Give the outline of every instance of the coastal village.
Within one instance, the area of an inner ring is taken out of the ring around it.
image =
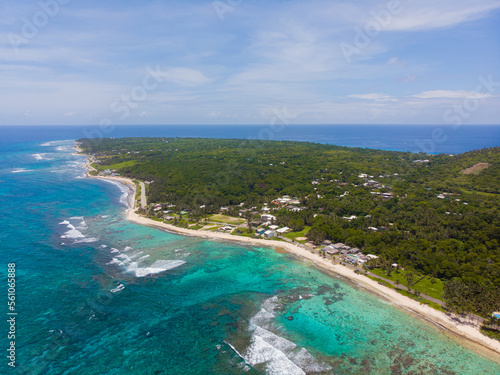
[[[322,244],[317,244],[307,241],[306,237],[287,238],[286,234],[292,232],[287,226],[281,227],[275,224],[276,218],[271,212],[284,208],[292,212],[297,212],[307,209],[300,205],[300,198],[285,195],[271,201],[270,204],[264,203],[259,213],[256,206],[244,209],[245,203],[241,203],[236,207],[222,206],[218,215],[213,215],[200,222],[188,224],[187,228],[220,232],[238,235],[251,233],[258,238],[286,241],[304,245],[306,248],[318,250],[324,256],[328,255],[342,263],[343,262],[362,267],[367,261],[380,258],[372,254],[363,254],[358,247],[351,247],[343,243],[334,243],[326,239]],[[189,215],[188,210],[177,211],[175,205],[167,203],[158,203],[143,207],[144,212],[151,218],[173,224],[178,224],[180,219]],[[371,179],[374,177],[363,173],[358,176],[366,180],[363,186],[378,189],[387,187]],[[121,175],[116,170],[106,169],[96,173],[101,177],[118,177]],[[392,193],[381,193],[377,191],[370,192],[385,199],[392,198]],[[234,212],[235,208],[238,212],[238,217],[233,217],[226,215],[230,211]],[[358,218],[353,215],[344,219],[348,221]],[[321,182],[314,180],[310,184],[317,185]],[[243,217],[252,218],[244,221],[238,219]],[[98,163],[95,158],[91,158],[92,163]],[[146,181],[144,185],[150,185],[151,181]],[[371,230],[378,231],[378,228],[370,227]],[[136,203],[141,207],[139,198]],[[200,206],[199,209],[205,209],[205,206]],[[343,196],[348,195],[348,190]],[[393,264],[394,268],[399,265]]]
[[[356,247],[351,247],[342,243],[337,243],[333,244],[329,239],[318,245],[308,241],[306,237],[296,237],[292,239],[285,235],[291,233],[291,229],[285,226],[281,227],[275,224],[277,218],[271,212],[278,210],[284,206],[291,211],[297,212],[306,208],[300,206],[300,199],[283,196],[272,201],[270,207],[265,203],[260,211],[256,211],[257,207],[252,207],[247,209],[243,208],[244,204],[240,204],[238,211],[239,217],[251,217],[251,220],[238,220],[238,218],[229,216],[227,214],[231,207],[221,207],[219,215],[213,215],[198,223],[188,225],[188,227],[198,227],[195,229],[209,230],[240,235],[245,233],[249,234],[249,227],[254,237],[295,242],[306,245],[307,247],[321,251],[326,255],[335,256],[341,260],[349,263],[361,266],[371,259],[378,259],[378,256],[370,254],[365,255]],[[174,214],[175,206],[170,204],[154,204],[149,207],[152,212],[151,216],[158,219],[163,219],[163,221],[173,223],[177,222],[180,217],[189,215],[189,211],[180,211],[178,216]],[[345,217],[344,220],[351,220],[356,217]],[[202,224],[203,228],[197,228]]]
[[[283,209],[293,212],[299,212],[306,209],[299,198],[284,195],[273,200],[269,203],[264,203],[260,209],[256,206],[245,208],[244,201],[235,207],[225,206],[220,207],[219,214],[211,215],[198,222],[187,221],[187,228],[220,232],[236,235],[252,235],[256,238],[278,240],[295,243],[311,250],[316,250],[324,257],[329,256],[340,263],[353,265],[362,268],[367,262],[380,258],[372,254],[364,254],[358,247],[351,247],[343,243],[336,243],[326,240],[319,244],[308,241],[306,236],[286,236],[293,232],[289,227],[276,225],[276,217],[273,212]],[[168,203],[149,204],[143,208],[148,217],[178,226],[183,217],[188,218],[191,212],[184,210],[178,211],[175,205]],[[357,176],[364,180],[362,186],[371,189],[370,193],[381,199],[389,199],[393,197],[393,192],[380,192],[380,189],[390,189],[390,187],[375,181],[373,176],[363,173]],[[96,175],[104,177],[118,177],[121,175],[114,169],[105,169]],[[320,179],[311,180],[311,184],[316,186],[322,183]],[[349,221],[357,219],[355,215],[343,217],[343,219]],[[385,230],[386,228],[368,227],[373,231]],[[228,212],[237,212],[238,216],[229,216]],[[349,191],[345,191],[340,197],[345,197],[349,195]],[[399,264],[393,263],[391,267],[398,268]],[[136,204],[140,207],[142,202],[138,199]],[[151,181],[145,181],[145,186],[150,185]],[[199,206],[200,210],[205,210],[206,206]],[[383,174],[379,178],[391,177]],[[339,181],[330,180],[331,184]],[[340,186],[348,186],[345,182]],[[398,176],[397,172],[394,176]]]
[[[190,210],[178,210],[176,205],[167,202],[146,205],[137,198],[137,204],[143,214],[155,220],[190,229],[224,233],[240,236],[291,242],[312,250],[316,251],[324,257],[328,256],[341,264],[352,265],[362,269],[369,264],[376,264],[379,256],[369,253],[365,254],[357,247],[348,245],[344,243],[333,243],[329,240],[325,240],[320,243],[311,242],[306,238],[307,231],[302,231],[300,236],[295,235],[291,228],[275,224],[277,218],[273,213],[282,210],[293,212],[298,212],[308,209],[301,204],[301,198],[284,195],[272,200],[268,203],[263,203],[261,207],[255,206],[245,208],[245,201],[235,206],[221,206],[218,213],[205,215],[202,219],[192,219]],[[374,176],[361,172],[358,176],[363,182],[359,184],[341,182],[337,180],[331,180],[327,181],[323,178],[313,179],[311,183],[316,191],[320,184],[329,183],[344,187],[362,187],[369,190],[374,199],[391,199],[396,196],[391,190],[391,186],[377,181]],[[105,169],[97,172],[97,176],[108,177],[119,177],[120,173],[113,169]],[[452,199],[465,205],[469,204],[458,198],[451,198],[455,194],[443,192],[437,195],[437,199]],[[373,232],[384,231],[395,225],[389,222],[386,226],[375,227],[371,226],[366,229]],[[391,175],[381,175],[376,179],[399,178],[399,174],[395,173]],[[342,219],[349,222],[358,219],[357,215],[343,216]],[[338,197],[348,199],[350,191],[346,190]],[[399,264],[391,262],[390,266],[395,269],[403,269]],[[415,160],[414,163],[425,164],[430,160]],[[199,211],[209,211],[205,205],[200,205]],[[153,181],[145,181],[144,185],[146,189]],[[99,164],[99,160],[93,157],[91,162]],[[323,198],[319,193],[316,198]],[[369,214],[364,218],[370,218]],[[448,211],[444,213],[449,215]]]

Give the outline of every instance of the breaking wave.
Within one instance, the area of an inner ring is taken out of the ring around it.
[[[39,153],[35,154],[32,154],[32,155],[35,159],[40,161],[41,160],[54,160],[53,158],[49,158],[45,156],[48,154],[44,153]]]
[[[258,365],[262,366],[268,375],[303,375],[318,372],[332,371],[331,366],[320,362],[304,348],[299,347],[294,343],[272,332],[264,327],[270,326],[275,317],[275,311],[277,307],[277,297],[276,296],[267,300],[263,303],[260,311],[251,319],[249,328],[252,333],[250,344],[241,354],[230,344],[231,348],[247,363],[253,366]]]
[[[66,239],[73,239],[75,244],[80,243],[91,243],[99,241],[99,239],[94,237],[87,237],[80,231],[87,230],[87,225],[83,217],[72,217],[68,220],[65,220],[59,223],[59,225],[65,225],[67,230],[59,237]]]
[[[141,251],[125,254],[123,253],[132,250],[130,247],[127,247],[121,251],[114,248],[111,249],[110,253],[114,255],[112,259],[106,264],[111,265],[115,265],[123,268],[126,273],[130,273],[137,277],[145,277],[145,276],[158,274],[181,266],[187,262],[180,260],[158,260],[149,265],[144,264],[144,261],[151,256]]]
[[[120,284],[115,288],[110,290],[111,293],[115,293],[120,291],[124,289],[126,287],[122,284]]]

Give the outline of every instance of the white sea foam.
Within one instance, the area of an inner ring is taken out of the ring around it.
[[[130,190],[126,187],[122,185],[121,184],[120,189],[122,193],[120,197],[119,202],[125,206],[129,207],[130,208],[129,198]]]
[[[116,258],[114,258],[109,262],[108,261],[107,265],[120,264],[122,263]]]
[[[309,373],[329,371],[333,369],[330,366],[320,362],[313,357],[306,349],[298,347],[295,343],[277,335],[269,330],[262,328],[262,325],[266,325],[273,321],[275,316],[275,311],[277,307],[277,296],[267,299],[262,305],[262,309],[250,320],[250,328],[253,332],[250,345],[242,354],[238,353],[249,365],[264,365],[267,374],[286,375],[299,375]]]
[[[125,185],[123,183],[111,180],[106,179],[102,179],[104,180],[101,180],[112,184],[118,187],[122,193],[119,199],[119,202],[125,206],[129,208],[130,208],[131,204],[129,197],[131,197],[131,189]]]
[[[38,153],[36,154],[32,154],[32,155],[35,159],[40,161],[41,160],[53,160],[53,158],[50,158],[46,156],[48,154],[44,153]]]
[[[75,243],[90,243],[97,242],[100,240],[97,238],[91,237],[89,238],[84,238],[80,240],[75,241]]]
[[[131,258],[124,254],[120,254],[115,257],[117,259],[118,259],[121,265],[124,265],[131,262],[132,260]]]
[[[59,143],[64,142],[62,141],[50,141],[48,142],[43,143],[39,146],[47,147],[54,146],[58,144]]]
[[[68,145],[62,145],[64,146],[60,146],[56,147],[56,149],[57,151],[68,152],[72,150],[72,146]]]
[[[261,364],[265,364],[267,374],[285,375],[286,374],[302,374],[328,371],[332,370],[331,366],[322,363],[317,360],[304,348],[300,348],[294,343],[271,332],[260,327],[256,327],[249,346],[244,353],[243,356],[246,362],[252,365]]]
[[[13,173],[22,173],[34,171],[34,170],[27,169],[23,168],[17,168],[19,169],[15,169],[10,172]]]
[[[135,252],[130,255],[130,259],[134,259],[139,257],[143,254],[145,253],[142,251],[137,251]]]
[[[298,366],[291,361],[285,354],[268,343],[261,337],[257,335],[254,335],[251,340],[251,344],[247,349],[244,355],[245,361],[250,364],[253,365],[266,363],[266,373],[272,375],[305,375],[306,373]]]
[[[76,241],[73,243],[90,243],[99,241],[99,239],[92,237],[88,238],[80,231],[87,229],[86,223],[83,217],[72,217],[68,220],[63,221],[58,225],[66,225],[67,231],[60,238],[66,238],[73,239]]]
[[[114,257],[111,262],[107,263],[110,264],[117,264],[121,266],[124,266],[129,263],[132,262],[133,259],[143,253],[139,252],[131,255],[130,257],[125,254],[121,253],[120,252],[119,250],[112,248],[112,249],[111,253],[115,254],[120,253]]]
[[[120,291],[124,289],[126,287],[122,284],[120,284],[115,288],[110,290],[111,293],[115,293]]]
[[[250,323],[256,325],[260,326],[267,322],[272,321],[275,317],[275,315],[264,309],[261,309],[250,321]]]
[[[88,228],[85,220],[82,217],[82,219],[76,228],[80,230],[84,230]]]
[[[65,164],[67,165],[72,168],[76,167],[80,167],[85,165],[85,162],[83,161],[70,161]]]
[[[278,307],[278,297],[276,296],[272,296],[274,297],[269,298],[262,303],[262,309],[263,309],[269,312],[274,315],[276,314],[276,311]]]
[[[147,253],[145,256],[143,251],[136,251],[132,253],[125,254],[124,252],[128,252],[133,249],[128,246],[121,251],[111,247],[111,253],[115,254],[111,261],[106,264],[111,265],[116,265],[125,268],[125,272],[131,273],[138,277],[143,277],[149,275],[157,274],[180,266],[186,262],[182,260],[158,260],[148,266],[143,264],[143,261],[150,257]]]
[[[254,335],[258,336],[276,349],[282,352],[288,352],[295,349],[297,346],[296,344],[277,335],[272,332],[257,326],[254,332]]]
[[[78,239],[85,238],[85,236],[71,224],[67,224],[67,227],[68,231],[64,233],[65,234],[60,237],[63,238]]]
[[[132,262],[128,268],[127,266],[127,271],[135,273],[135,277],[144,277],[148,275],[158,274],[159,273],[176,268],[186,263],[185,261],[179,260],[158,260],[148,267],[139,267],[137,262]]]
[[[101,249],[107,248],[107,245],[103,245],[105,244],[101,245],[100,246]],[[113,249],[116,250],[118,253],[118,250],[117,249]]]
[[[261,309],[255,316],[250,319],[250,325],[252,329],[256,326],[262,327],[266,327],[269,323],[273,321],[275,317],[276,311],[278,307],[278,300],[277,296],[273,296],[262,303]]]
[[[333,367],[320,362],[309,353],[305,348],[301,348],[299,352],[293,353],[289,356],[293,362],[300,365],[300,367],[308,373],[331,371]]]

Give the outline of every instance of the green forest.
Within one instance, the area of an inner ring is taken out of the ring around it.
[[[101,171],[108,169],[127,177],[149,182],[148,202],[175,205],[175,210],[188,212],[194,218],[221,211],[221,207],[228,207],[229,213],[237,216],[241,206],[257,213],[266,205],[276,217],[276,223],[298,232],[307,227],[307,239],[316,243],[328,240],[358,247],[365,253],[376,254],[387,263],[397,263],[405,268],[446,281],[444,295],[450,307],[460,311],[472,312],[485,316],[495,309],[500,309],[500,222],[499,207],[500,147],[490,148],[454,155],[433,155],[355,148],[300,142],[188,138],[122,138],[118,139],[80,139],[80,145],[86,154],[94,155],[98,161],[94,166]],[[296,198],[300,203],[295,211],[289,206],[273,205],[273,201],[284,196]],[[244,216],[251,220],[251,211]]]

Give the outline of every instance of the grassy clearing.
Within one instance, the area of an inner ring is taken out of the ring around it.
[[[405,296],[415,300],[423,304],[425,304],[435,309],[444,312],[446,311],[438,304],[431,301],[429,301],[421,297],[419,297],[409,292],[395,287],[387,282],[368,275],[364,275],[366,276],[382,285],[394,290],[395,290],[399,293]]]
[[[392,289],[395,289],[392,285],[385,281],[369,275],[364,275],[367,277],[371,279],[384,286],[388,287]]]
[[[422,276],[415,276],[415,281],[420,280],[416,284],[411,287],[411,289],[416,289],[421,293],[437,299],[442,299],[442,296],[444,284],[441,280],[436,278],[432,282],[430,277],[428,275],[421,280]],[[383,270],[379,268],[374,268],[376,269],[369,270],[373,273],[397,283],[408,287],[406,279],[407,274],[407,270],[392,271],[391,276],[387,276],[387,273]]]
[[[306,237],[306,235],[309,231],[311,228],[310,226],[306,226],[304,229],[304,230],[297,232],[289,232],[284,234],[283,237],[285,237],[289,239],[296,240],[296,238],[305,237]],[[298,241],[302,243],[307,242],[305,241]]]
[[[218,230],[217,229],[221,228],[222,226],[220,225],[216,225],[218,226],[213,226],[205,229],[205,230],[214,232]]]
[[[483,192],[479,191],[472,191],[464,189],[459,189],[461,190],[463,194],[469,194],[473,195],[474,194],[486,196],[491,197],[498,197],[499,195],[499,194]]]
[[[129,167],[134,165],[138,163],[137,162],[132,160],[128,161],[127,161],[120,163],[109,165],[93,164],[92,166],[98,170],[99,171],[103,171],[107,169],[119,171],[122,168]]]
[[[481,171],[490,167],[490,163],[486,163],[482,162],[484,163],[478,163],[473,166],[463,170],[459,173],[461,173],[465,175],[474,174],[472,175],[477,175],[481,173]]]
[[[423,304],[425,304],[435,309],[440,311],[445,312],[444,308],[440,305],[436,303],[417,296],[404,290],[398,289],[396,289],[399,293],[415,300]]]
[[[187,228],[189,228],[187,227],[191,224],[188,219],[183,219],[179,221],[176,225],[180,227]]]
[[[252,233],[246,233],[246,231],[244,231],[241,233],[236,233],[236,230],[231,233],[231,234],[237,236],[252,238],[255,238],[255,235]]]
[[[237,218],[225,215],[216,214],[211,216],[206,220],[210,221],[217,222],[228,224],[233,224],[240,225],[245,223],[246,221],[245,219]]]

